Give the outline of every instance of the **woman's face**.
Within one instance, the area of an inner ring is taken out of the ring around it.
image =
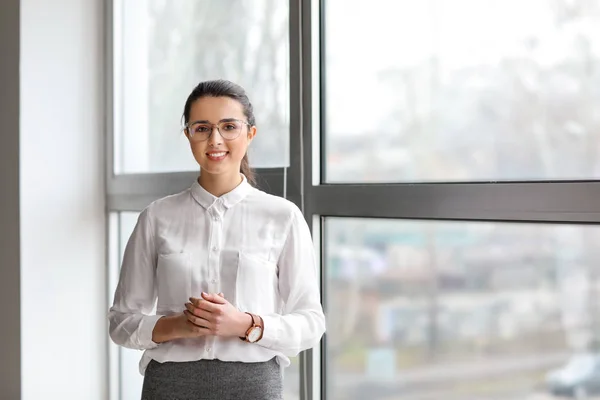
[[[244,114],[242,105],[236,100],[226,97],[202,97],[193,102],[191,106],[188,125],[190,130],[187,134],[194,157],[200,166],[203,173],[216,174],[239,174],[241,162],[247,150],[249,144],[256,134],[256,128],[247,125],[247,119]],[[221,131],[223,135],[230,135],[237,122],[231,120],[239,120],[245,122],[241,124],[239,136],[232,140],[225,140],[216,128],[213,128],[212,133],[208,139],[203,141],[197,140],[203,135],[199,132],[209,132],[212,126],[221,123]],[[191,132],[198,132],[190,136]],[[226,124],[230,120],[232,124]]]

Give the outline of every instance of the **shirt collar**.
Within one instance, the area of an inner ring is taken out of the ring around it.
[[[225,207],[228,208],[232,207],[245,198],[252,189],[252,186],[249,184],[245,175],[240,173],[243,179],[241,183],[231,191],[219,197],[217,197],[207,191],[199,184],[197,180],[194,182],[191,188],[191,193],[193,197],[200,205],[206,209],[210,208],[214,204],[220,199]]]

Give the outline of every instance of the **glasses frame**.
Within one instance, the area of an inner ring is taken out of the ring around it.
[[[194,141],[203,142],[209,140],[213,134],[216,128],[219,134],[225,141],[229,141],[236,140],[241,134],[241,127],[237,135],[233,138],[226,138],[220,131],[219,124],[230,122],[238,122],[243,124],[250,128],[253,126],[250,123],[246,121],[234,118],[228,118],[220,121],[215,124],[207,122],[202,122],[202,125],[211,125],[211,130],[206,139],[193,139],[194,135],[193,131],[189,128],[200,121],[197,121],[190,123],[185,124],[183,128],[184,132],[187,132],[189,138]]]

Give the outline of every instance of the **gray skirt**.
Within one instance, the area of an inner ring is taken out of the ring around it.
[[[279,364],[273,359],[266,362],[253,363],[233,362],[225,362],[218,360],[202,360],[190,362],[170,362],[160,363],[152,360],[146,368],[142,392],[142,400],[279,400],[283,399],[283,379]]]

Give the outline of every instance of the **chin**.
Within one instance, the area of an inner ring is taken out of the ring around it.
[[[234,167],[222,165],[220,166],[216,166],[216,168],[213,164],[212,167],[209,163],[209,165],[201,165],[201,170],[206,173],[215,175],[219,175],[223,174],[232,173],[233,170],[239,171],[239,169],[240,168],[236,169]]]

